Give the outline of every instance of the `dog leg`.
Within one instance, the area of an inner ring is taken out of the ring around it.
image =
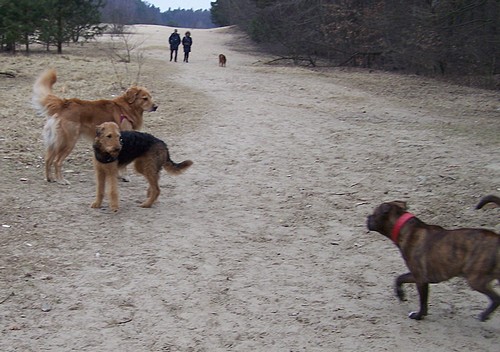
[[[53,182],[55,181],[51,174],[51,171],[55,156],[56,155],[54,149],[51,147],[49,147],[46,152],[45,159],[45,170],[46,178],[47,182]]]
[[[96,198],[94,202],[92,203],[91,208],[99,208],[101,207],[104,196],[105,190],[105,172],[98,166],[96,166]]]
[[[395,292],[400,301],[405,301],[405,294],[402,285],[405,283],[416,283],[417,288],[419,293],[420,301],[420,308],[419,312],[412,312],[408,315],[411,319],[420,320],[427,315],[427,308],[429,287],[428,283],[418,283],[412,273],[407,273],[401,275],[396,278],[395,285]]]
[[[487,320],[492,312],[493,313],[500,304],[500,297],[491,286],[490,282],[478,281],[473,281],[468,283],[471,287],[471,288],[479,292],[484,294],[490,298],[491,302],[490,306],[479,315],[479,320],[483,322]]]
[[[124,169],[120,169],[119,172],[118,179],[123,182],[130,182],[130,177],[126,168],[122,168]]]
[[[61,184],[65,185],[69,185],[71,183],[65,179],[62,174],[62,164],[65,158],[66,157],[61,157],[63,158],[57,158],[54,164],[55,170],[55,180]]]
[[[396,278],[395,283],[395,293],[397,297],[398,297],[400,301],[405,301],[406,299],[405,297],[405,293],[402,287],[403,283],[416,283],[416,281],[412,273],[408,273],[400,275]]]
[[[56,116],[51,116],[53,117],[48,118],[44,127],[42,133],[46,147],[45,160],[45,173],[47,182],[53,182],[55,181],[52,175],[52,168],[54,160],[57,154],[56,151],[58,138],[57,137],[58,123],[58,119],[56,119]]]
[[[427,283],[417,283],[417,288],[419,293],[420,301],[420,308],[419,312],[412,312],[409,314],[409,318],[416,320],[420,320],[425,316],[427,315],[428,294],[429,292],[429,284]]]
[[[141,207],[146,208],[150,208],[155,201],[156,201],[160,194],[160,190],[158,182],[159,182],[159,173],[155,173],[157,174],[144,174],[149,184],[149,186],[147,192],[148,199],[141,204]]]
[[[124,182],[130,182],[130,178],[127,165],[126,165],[118,168],[118,172],[117,177],[119,181]]]
[[[55,172],[55,179],[62,184],[68,185],[71,183],[65,179],[62,174],[62,166],[63,162],[69,155],[74,148],[78,139],[78,134],[77,137],[73,139],[68,139],[67,144],[59,150],[57,150],[55,154],[56,154],[54,162]]]
[[[150,208],[157,199],[159,197],[160,191],[159,183],[160,171],[159,167],[147,159],[139,158],[134,163],[135,170],[139,173],[143,175],[146,179],[149,185],[147,192],[147,198],[140,206],[144,208]]]
[[[118,182],[116,172],[111,172],[106,175],[107,181],[109,181],[110,188],[109,191],[110,207],[114,212],[118,211],[119,205],[119,198],[117,180]]]
[[[66,180],[65,180],[62,174],[62,166],[63,162],[69,155],[74,148],[78,140],[80,133],[80,129],[78,125],[73,123],[62,123],[62,121],[58,130],[58,136],[59,142],[55,144],[54,150],[55,156],[54,160],[55,174],[55,178],[58,183],[69,185],[70,183]]]

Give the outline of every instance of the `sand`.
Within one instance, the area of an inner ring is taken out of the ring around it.
[[[63,55],[35,53],[29,56],[2,56],[0,71],[14,73],[16,78],[0,75],[0,192],[0,351],[497,351],[500,340],[500,311],[484,324],[475,318],[488,304],[486,297],[472,290],[459,278],[431,286],[429,315],[420,323],[407,318],[409,312],[418,308],[418,296],[412,284],[407,286],[408,301],[399,303],[393,292],[393,278],[407,270],[396,247],[386,237],[366,230],[366,217],[380,202],[398,199],[408,201],[412,212],[424,221],[448,227],[485,227],[500,232],[499,208],[473,209],[481,196],[500,193],[500,101],[498,92],[468,88],[421,77],[352,69],[315,69],[265,64],[273,58],[256,51],[245,38],[232,29],[192,30],[193,46],[189,63],[168,61],[167,39],[173,28],[139,25],[128,40],[143,44],[133,52],[142,54],[140,73],[136,58],[129,64],[113,63],[107,54],[108,37],[88,45],[65,47]],[[139,76],[139,84],[149,87],[160,109],[144,115],[144,129],[167,142],[173,160],[193,159],[194,164],[183,176],[162,175],[160,200],[150,209],[139,208],[147,187],[143,177],[133,174],[129,183],[120,183],[120,211],[114,214],[106,205],[100,210],[90,208],[95,192],[91,142],[83,138],[62,167],[70,185],[45,182],[43,171],[43,118],[38,117],[30,104],[32,83],[47,66],[57,68],[59,80],[54,89],[59,96],[89,99],[111,98]],[[227,68],[218,67],[218,53],[228,56]]]

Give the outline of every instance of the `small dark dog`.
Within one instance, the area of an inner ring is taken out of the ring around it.
[[[96,137],[93,145],[94,151],[94,162],[97,184],[96,199],[90,207],[95,208],[101,207],[105,189],[106,182],[110,183],[110,206],[113,211],[117,211],[119,206],[117,183],[118,171],[134,161],[135,170],[144,176],[149,184],[147,195],[148,199],[142,203],[140,207],[149,208],[156,201],[160,193],[159,182],[161,168],[172,174],[180,174],[192,165],[192,161],[186,160],[180,163],[176,163],[171,160],[167,146],[163,141],[149,134],[135,131],[121,131],[115,122],[106,122],[96,127]]]
[[[219,54],[219,66],[221,67],[225,67],[226,65],[227,60],[225,55],[223,54]]]
[[[438,283],[457,276],[464,276],[471,288],[488,296],[491,301],[490,306],[480,314],[479,320],[486,321],[500,304],[500,297],[490,285],[494,279],[500,280],[500,235],[488,230],[466,228],[447,230],[439,226],[426,224],[408,212],[405,202],[394,201],[388,203],[384,203],[377,207],[367,220],[367,226],[370,231],[376,231],[387,237],[392,239],[400,251],[410,272],[397,277],[395,283],[395,291],[400,300],[404,300],[403,283],[416,283],[420,298],[420,310],[409,315],[411,319],[421,320],[427,313],[429,283]]]
[[[476,207],[476,209],[480,209],[487,204],[491,202],[491,203],[495,203],[498,206],[500,206],[500,197],[499,197],[492,195],[488,195],[484,197],[480,200],[480,201]]]

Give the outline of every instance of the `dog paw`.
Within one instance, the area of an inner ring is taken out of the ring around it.
[[[482,313],[477,317],[479,321],[484,322],[488,320],[489,318],[489,314]]]
[[[91,208],[99,208],[102,206],[98,203],[95,202],[91,204]]]
[[[422,320],[424,315],[419,312],[410,312],[408,316],[411,319],[418,320]]]
[[[395,295],[398,297],[399,301],[406,301],[405,293],[403,289],[401,288],[396,288],[395,291]]]

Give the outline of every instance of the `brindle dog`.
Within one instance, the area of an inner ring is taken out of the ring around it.
[[[379,205],[367,219],[367,226],[370,231],[376,231],[387,237],[392,239],[400,251],[410,272],[397,277],[395,283],[395,290],[399,300],[404,300],[403,283],[416,283],[420,298],[420,311],[410,313],[409,318],[419,320],[427,315],[428,292],[430,283],[438,283],[457,276],[464,276],[471,288],[488,296],[491,301],[490,306],[478,316],[481,321],[486,321],[500,304],[500,295],[492,288],[491,284],[495,279],[500,280],[500,235],[485,229],[463,228],[452,230],[447,230],[439,226],[426,224],[408,212],[405,202],[394,201]]]
[[[142,203],[140,207],[149,208],[156,201],[160,193],[159,182],[161,168],[172,174],[180,174],[192,165],[192,161],[186,160],[180,163],[176,163],[171,160],[167,146],[163,141],[149,134],[135,131],[121,131],[115,122],[107,122],[97,126],[95,140],[93,145],[94,151],[94,162],[97,182],[96,199],[92,204],[91,208],[100,208],[103,200],[106,182],[110,184],[110,208],[114,211],[118,211],[118,196],[117,179],[119,169],[133,162],[136,171],[144,176],[150,185],[147,191],[147,200]]]

